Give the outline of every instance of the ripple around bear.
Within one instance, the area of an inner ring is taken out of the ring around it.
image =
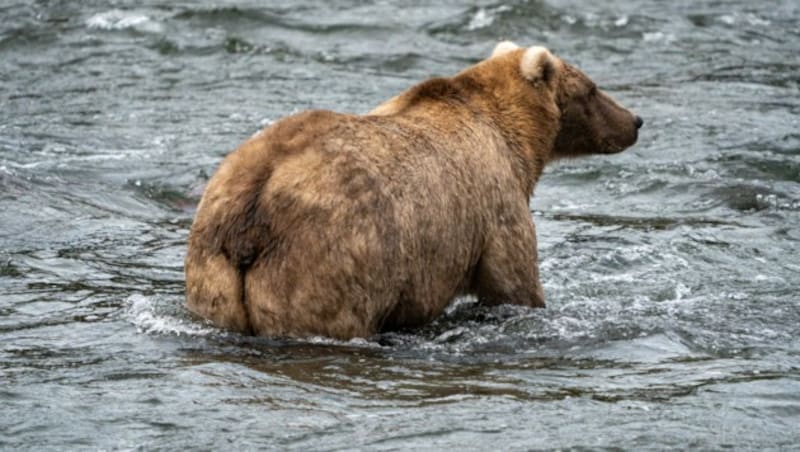
[[[342,339],[370,336],[378,332],[421,325],[434,319],[459,294],[477,294],[481,303],[510,303],[542,308],[544,299],[539,276],[535,227],[527,204],[545,164],[559,158],[621,151],[634,144],[642,121],[598,89],[587,76],[541,47],[521,48],[511,42],[501,42],[490,57],[450,78],[435,78],[414,86],[363,116],[311,110],[284,119],[264,130],[227,156],[207,186],[191,230],[185,265],[188,309],[222,327],[245,333],[269,336],[298,336],[321,335]]]

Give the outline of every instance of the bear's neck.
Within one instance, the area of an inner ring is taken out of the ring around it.
[[[558,129],[558,117],[546,100],[526,100],[521,96],[512,94],[522,92],[523,87],[513,86],[514,80],[484,80],[475,74],[462,73],[452,78],[434,78],[422,83],[391,99],[372,111],[370,115],[395,115],[414,117],[424,122],[436,117],[447,117],[450,124],[459,128],[461,133],[476,133],[485,138],[486,134],[477,130],[492,131],[489,136],[498,137],[511,160],[511,166],[520,189],[527,197],[531,197],[536,184],[550,158]],[[479,127],[474,121],[479,121],[483,127]]]
[[[482,82],[470,81],[467,85],[484,88],[469,90],[473,93],[469,103],[475,106],[475,114],[483,118],[494,128],[498,130],[512,158],[512,166],[523,190],[528,197],[532,196],[535,186],[547,163],[552,160],[552,154],[559,126],[557,107],[551,93],[543,89],[540,98],[533,98],[519,93],[530,93],[527,88],[519,85],[525,82],[521,79],[506,77],[500,79],[494,78]],[[455,77],[468,79],[476,77],[472,74],[466,73]],[[485,77],[486,73],[478,76]]]

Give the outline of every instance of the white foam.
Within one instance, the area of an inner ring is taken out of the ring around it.
[[[742,14],[737,12],[737,13],[722,15],[718,17],[719,21],[726,25],[733,26],[738,25],[744,22],[750,25],[760,27],[766,27],[771,25],[773,23],[768,19],[764,18],[752,13]]]
[[[210,326],[180,318],[176,316],[158,312],[158,303],[156,299],[139,294],[133,294],[126,300],[127,308],[124,316],[135,325],[139,333],[150,334],[205,336],[220,333],[220,330]]]
[[[358,337],[352,338],[348,340],[340,340],[322,336],[311,336],[297,341],[312,344],[321,345],[344,346],[358,348],[379,348],[383,347],[377,342],[371,341],[369,339]]]
[[[648,32],[644,33],[642,37],[644,42],[659,43],[663,43],[668,44],[676,41],[675,35],[671,34],[666,34],[657,30],[656,32]]]
[[[86,24],[89,28],[105,30],[116,30],[133,29],[145,32],[157,32],[161,31],[161,25],[146,15],[130,11],[125,11],[117,9],[113,9],[105,12],[96,14],[87,19]]]
[[[0,173],[2,173],[11,176],[15,176],[15,173],[11,170],[5,165],[0,165]]]
[[[506,5],[501,5],[501,6],[489,9],[484,8],[480,8],[471,19],[467,26],[468,30],[472,31],[488,27],[493,24],[496,18],[496,14],[499,13],[510,10],[510,7]]]
[[[474,30],[484,28],[490,26],[494,21],[494,17],[488,13],[485,9],[481,8],[476,13],[472,18],[467,26],[467,30]]]
[[[772,25],[772,22],[768,19],[763,18],[752,13],[748,13],[745,18],[750,25],[766,27]]]
[[[101,152],[93,154],[69,156],[55,154],[46,150],[39,154],[42,156],[55,157],[57,158],[47,158],[33,162],[21,163],[8,162],[9,165],[19,169],[34,169],[42,166],[63,167],[69,167],[72,163],[79,162],[98,162],[124,160],[133,156],[140,158],[145,154],[140,150],[135,149],[125,150],[120,149],[110,153],[103,153]]]
[[[785,279],[779,276],[759,274],[754,276],[754,282],[765,283],[778,283],[782,284],[786,282]]]
[[[682,300],[692,293],[691,288],[687,286],[682,283],[678,282],[675,288],[675,300],[677,301]]]
[[[681,343],[678,339],[662,333],[662,334],[647,335],[642,337],[609,342],[601,349],[591,351],[591,357],[596,358],[627,362],[655,363],[678,358],[693,356],[694,354],[687,346]]]
[[[615,274],[590,274],[589,276],[592,282],[611,282],[632,283],[638,281],[641,275],[637,273],[631,273]]]

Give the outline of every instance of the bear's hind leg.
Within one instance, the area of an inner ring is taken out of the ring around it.
[[[186,307],[193,313],[209,320],[217,326],[235,331],[244,334],[251,334],[250,322],[242,298],[242,279],[240,270],[233,266],[223,254],[210,255],[196,246],[190,248],[186,261]]]

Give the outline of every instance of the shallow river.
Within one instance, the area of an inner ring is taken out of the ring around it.
[[[607,448],[794,449],[800,447],[800,115],[800,4],[796,1],[510,1],[506,2],[296,1],[1,1],[0,12],[0,449],[379,449],[494,449]],[[578,66],[646,120],[638,145],[620,155],[562,162],[547,170],[530,205],[537,225],[547,310],[477,309],[468,299],[456,303],[444,318],[421,330],[341,343],[321,339],[291,342],[232,336],[191,318],[183,307],[183,259],[187,234],[203,185],[225,154],[263,126],[309,107],[361,112],[426,77],[452,74],[487,55],[500,38],[545,45]]]

